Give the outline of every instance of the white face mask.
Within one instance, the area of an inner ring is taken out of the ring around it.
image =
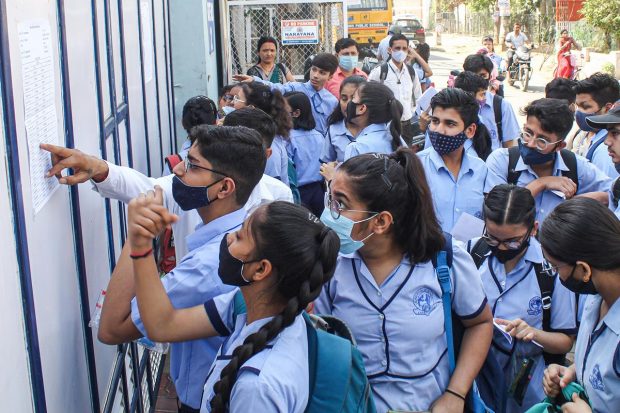
[[[407,52],[405,51],[396,51],[392,52],[391,56],[394,61],[398,63],[402,62],[406,59],[407,55]]]

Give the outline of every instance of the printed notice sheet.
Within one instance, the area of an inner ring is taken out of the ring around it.
[[[24,116],[28,147],[32,201],[35,215],[40,211],[59,186],[55,178],[46,178],[45,174],[51,167],[51,159],[49,154],[39,148],[40,143],[59,144],[58,128],[55,95],[55,77],[50,25],[48,21],[42,20],[30,20],[19,23],[18,28],[20,56],[21,58]]]

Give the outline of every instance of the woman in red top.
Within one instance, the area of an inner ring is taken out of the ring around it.
[[[580,47],[573,38],[568,35],[568,31],[565,29],[560,32],[559,48],[557,56],[558,64],[555,75],[554,77],[571,78],[574,68],[571,62],[571,48],[573,44],[578,51]]]

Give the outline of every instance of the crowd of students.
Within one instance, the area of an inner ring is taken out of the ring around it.
[[[405,60],[397,33],[388,43],[392,76],[381,77],[381,65],[366,79],[356,71],[358,47],[350,38],[337,42],[338,57],[321,52],[313,58],[309,82],[290,82],[288,69],[274,61],[276,41],[259,41],[259,63],[246,75],[233,76],[239,83],[224,87],[217,106],[205,96],[190,99],[184,107],[183,125],[189,135],[177,163],[158,179],[69,148],[43,145],[52,155],[53,166],[48,175],[70,185],[91,181],[99,195],[128,203],[128,238],[109,283],[97,337],[104,343],[119,344],[145,336],[156,342],[171,342],[171,375],[177,390],[180,412],[304,412],[317,392],[309,312],[344,321],[362,360],[370,390],[362,411],[462,412],[478,397],[497,413],[560,406],[563,412],[620,412],[620,263],[620,179],[620,107],[620,89],[615,79],[598,73],[578,83],[558,78],[546,86],[546,98],[524,104],[525,123],[520,129],[511,105],[488,86],[493,64],[485,54],[469,55],[452,88],[441,90],[431,99],[430,110],[419,118],[427,145],[417,154],[405,132],[416,109],[415,75],[406,67],[418,58]],[[161,278],[152,242],[170,226],[175,237],[176,267]],[[465,216],[480,222],[482,228],[473,238],[459,240],[450,234]],[[458,345],[453,345],[450,318],[459,326]],[[566,356],[575,344],[574,365]]]

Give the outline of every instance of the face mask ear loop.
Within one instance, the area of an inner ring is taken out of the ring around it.
[[[243,272],[245,263],[243,263],[241,267],[241,278],[248,284],[249,284],[253,281],[249,280],[248,280],[244,277]]]

